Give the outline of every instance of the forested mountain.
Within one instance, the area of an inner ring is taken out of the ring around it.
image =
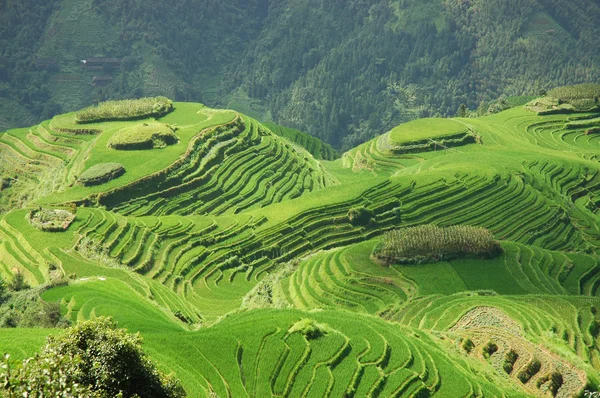
[[[473,110],[503,94],[510,96],[536,93],[557,85],[598,81],[600,74],[600,26],[600,6],[593,0],[242,0],[186,0],[173,3],[155,0],[121,2],[114,0],[7,0],[0,2],[0,130],[10,126],[31,124],[56,112],[73,110],[99,100],[150,95],[166,95],[176,99],[202,101],[210,105],[227,106],[311,133],[338,147],[359,143],[400,123],[417,117],[455,114],[461,103]],[[81,63],[81,59],[115,58],[119,62]]]

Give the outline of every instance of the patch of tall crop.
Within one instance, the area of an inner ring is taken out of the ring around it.
[[[173,103],[170,99],[161,96],[159,97],[147,97],[139,99],[111,101],[102,102],[95,106],[88,107],[76,112],[75,119],[76,123],[88,123],[112,120],[123,120],[143,118],[152,116],[157,117],[164,115],[173,110]]]
[[[372,254],[377,259],[387,264],[397,263],[416,264],[446,260],[466,255],[474,255],[487,258],[495,256],[501,252],[500,244],[494,238],[490,231],[482,227],[462,226],[439,227],[434,225],[423,225],[421,226],[393,230],[386,233],[379,244],[375,246]]]

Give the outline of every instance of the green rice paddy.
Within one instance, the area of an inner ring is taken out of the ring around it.
[[[556,371],[564,378],[556,397],[567,397],[596,389],[599,381],[600,237],[600,135],[585,133],[598,119],[597,113],[539,115],[521,106],[490,116],[473,119],[427,119],[408,123],[336,157],[330,149],[291,130],[268,125],[236,112],[208,109],[201,104],[175,103],[175,110],[162,118],[76,125],[73,114],[61,115],[28,129],[9,130],[0,136],[0,154],[5,169],[39,179],[46,188],[29,205],[75,207],[77,217],[66,232],[41,232],[27,222],[27,209],[16,209],[0,216],[0,273],[5,280],[20,271],[31,286],[44,285],[59,277],[68,278],[69,284],[45,290],[43,299],[61,304],[62,312],[73,321],[111,315],[124,327],[143,336],[145,348],[162,369],[176,374],[191,397],[353,397],[507,397],[546,396],[549,386],[545,377]],[[492,259],[458,258],[436,263],[382,266],[370,257],[384,231],[423,224],[480,226],[489,229],[502,246],[502,254]],[[106,146],[116,132],[142,123],[161,123],[175,127],[179,142],[164,148],[118,152]],[[19,359],[33,354],[55,330],[0,329],[0,349]],[[88,187],[74,183],[91,166],[112,162],[122,163],[127,173],[103,184]],[[371,221],[355,226],[348,217],[349,210],[364,206],[373,213]],[[290,329],[302,319],[323,326],[318,338]],[[518,373],[537,360],[542,367],[524,384]],[[510,373],[502,367],[508,352],[518,354]],[[491,342],[498,348],[490,354],[482,351]],[[445,141],[453,144],[431,147],[428,143]],[[42,177],[52,171],[52,185]],[[396,148],[411,145],[409,154]]]

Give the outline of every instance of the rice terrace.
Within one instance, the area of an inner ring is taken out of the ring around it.
[[[41,350],[48,336],[58,336],[78,322],[111,318],[119,327],[140,335],[148,357],[162,373],[178,379],[188,397],[590,397],[600,386],[600,84],[553,89],[545,95],[517,102],[502,112],[474,118],[426,118],[403,124],[342,154],[312,136],[231,110],[212,109],[200,103],[174,102],[164,97],[106,102],[81,111],[61,114],[28,128],[10,129],[0,134],[0,276],[9,292],[0,308],[0,351],[11,355],[2,363],[15,367]]]

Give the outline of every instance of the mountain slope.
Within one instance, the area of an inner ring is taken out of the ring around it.
[[[403,122],[422,116],[453,116],[462,102],[473,110],[501,95],[534,95],[553,86],[598,80],[598,42],[600,9],[594,1],[536,0],[519,1],[393,0],[331,2],[316,0],[286,1],[229,1],[189,0],[172,5],[157,0],[122,2],[110,0],[55,0],[43,5],[9,1],[1,5],[3,62],[0,74],[0,128],[28,125],[62,111],[72,111],[100,100],[148,95],[166,95],[177,100],[192,100],[236,109],[260,120],[271,120],[310,133],[339,148],[348,149]],[[79,61],[97,57],[116,58],[119,62],[83,64]]]
[[[599,187],[597,85],[550,91],[565,98],[544,98],[488,117],[420,120],[404,124],[345,153],[340,160],[320,161],[250,117],[235,112],[210,109],[201,104],[176,102],[171,113],[146,119],[76,123],[76,114],[62,114],[31,128],[11,130],[0,136],[0,156],[12,161],[2,165],[20,178],[4,192],[11,196],[26,177],[41,186],[26,208],[15,206],[0,218],[0,272],[5,280],[20,272],[31,286],[41,286],[43,299],[59,305],[64,316],[74,321],[106,315],[143,336],[152,358],[181,378],[190,396],[343,396],[546,396],[566,397],[598,389],[600,362],[600,252]],[[490,259],[459,255],[433,263],[381,265],[371,254],[387,230],[427,224],[485,226],[500,242],[502,252]],[[169,126],[180,142],[131,150],[113,149],[106,144],[113,138],[145,124]],[[31,353],[44,334],[22,328],[23,342],[0,338],[0,351]],[[122,175],[107,172],[96,186],[77,182],[82,172],[105,162],[119,162],[126,170]],[[72,224],[47,226],[43,219],[73,211]],[[0,336],[14,337],[13,333],[0,329]]]

